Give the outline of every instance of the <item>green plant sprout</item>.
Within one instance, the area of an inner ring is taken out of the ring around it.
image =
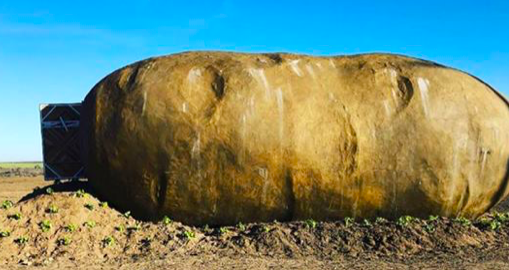
[[[382,217],[378,217],[375,219],[375,223],[378,224],[382,224],[387,222],[387,219],[386,219]]]
[[[123,225],[118,225],[120,226],[115,226],[115,230],[121,232],[121,233],[125,231],[125,226]]]
[[[20,220],[22,217],[21,213],[17,212],[8,216],[9,219]]]
[[[43,220],[43,221],[39,223],[39,226],[43,233],[44,232],[48,232],[52,227],[51,221],[47,220]]]
[[[59,212],[59,211],[58,207],[54,205],[50,205],[46,210],[46,213],[54,214]]]
[[[362,225],[366,227],[372,227],[372,226],[371,222],[367,219],[364,219]]]
[[[164,216],[162,220],[162,222],[164,225],[168,225],[172,223],[172,221],[168,216]]]
[[[195,238],[195,233],[192,231],[186,231],[185,230],[184,235],[188,240]]]
[[[86,221],[84,224],[85,227],[90,228],[94,228],[96,226],[96,222],[94,221]]]
[[[224,234],[229,232],[228,228],[224,227],[220,227],[219,231],[220,231],[221,234]]]
[[[67,232],[72,232],[76,231],[77,227],[76,225],[71,223],[72,224],[69,224],[64,227]]]
[[[11,234],[9,230],[5,230],[1,231],[0,229],[0,237],[5,238],[5,237],[9,237]]]
[[[428,217],[428,221],[434,221],[438,220],[439,217],[435,215],[431,215]]]
[[[54,193],[54,190],[50,187],[49,187],[45,189],[46,194],[50,195]]]
[[[98,205],[102,208],[108,208],[109,206],[108,207],[108,202],[102,202]]]
[[[3,201],[1,208],[4,209],[8,209],[12,207],[14,206],[12,205],[14,205],[12,201],[8,200],[4,200],[6,201]]]
[[[499,222],[501,221],[496,220],[492,220],[490,223],[490,229],[493,231],[497,230],[503,225]]]
[[[26,236],[21,236],[17,238],[14,241],[15,243],[20,244],[24,244],[28,242],[29,240],[30,239]]]
[[[350,227],[355,221],[353,218],[349,217],[345,217],[344,219],[345,225],[346,227]]]
[[[491,219],[486,218],[482,218],[480,219],[479,219],[478,223],[482,228],[486,228],[491,230],[493,231],[498,230],[501,226],[502,225],[501,222],[495,219],[489,220]]]
[[[471,225],[471,221],[463,217],[458,217],[460,218],[455,218],[453,221],[460,224],[465,227],[467,227]]]
[[[104,247],[110,246],[114,244],[115,243],[115,239],[111,236],[106,236],[102,241]]]
[[[83,206],[86,206],[84,207],[91,211],[95,210],[94,209],[94,205],[90,203],[87,203]]]
[[[63,237],[58,239],[57,242],[60,245],[66,246],[70,245],[72,241],[71,237],[67,236],[65,236]]]
[[[398,219],[396,223],[400,226],[405,227],[409,225],[414,219],[412,216],[406,215],[407,216],[402,216]]]
[[[307,228],[312,228],[312,229],[316,228],[317,224],[317,222],[312,219],[309,219],[305,221],[305,224]]]
[[[240,221],[237,225],[237,228],[241,231],[245,231],[246,229],[246,225],[241,222]]]
[[[502,213],[496,212],[494,216],[495,219],[503,223],[508,222],[509,220],[509,213]]]
[[[84,198],[88,197],[88,195],[83,189],[79,189],[74,195],[76,197],[80,198]]]
[[[435,229],[435,225],[431,224],[427,224],[424,226],[424,230],[429,233],[431,233],[435,232],[436,228]]]

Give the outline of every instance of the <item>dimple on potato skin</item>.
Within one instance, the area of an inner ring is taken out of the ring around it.
[[[396,218],[402,215],[422,217],[433,215],[477,217],[507,196],[509,145],[509,105],[495,90],[473,76],[427,61],[396,55],[378,54],[326,57],[286,54],[251,54],[220,52],[188,52],[140,61],[113,72],[95,86],[84,100],[81,127],[83,154],[89,179],[98,192],[118,207],[144,219],[157,219],[165,215],[190,225],[222,225],[242,222],[303,219],[332,220],[348,217],[366,218],[379,217]]]

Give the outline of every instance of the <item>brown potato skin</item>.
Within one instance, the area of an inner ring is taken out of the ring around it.
[[[493,88],[468,74],[427,61],[395,55],[379,54],[327,57],[286,54],[249,54],[222,52],[188,52],[140,61],[113,72],[96,85],[85,98],[82,119],[83,153],[89,180],[100,193],[118,207],[145,219],[157,219],[165,215],[190,225],[222,225],[242,222],[303,219],[332,220],[348,217],[369,218],[378,216],[392,218],[407,215],[422,217],[432,215],[475,217],[483,213],[507,196],[508,192],[509,120],[508,104]]]

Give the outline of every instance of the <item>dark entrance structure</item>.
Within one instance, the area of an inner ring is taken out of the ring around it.
[[[76,179],[85,178],[84,169],[80,154],[80,150],[79,129],[80,123],[81,103],[74,103],[70,104],[44,104],[40,105],[41,128],[42,138],[44,175],[45,180],[51,180]]]

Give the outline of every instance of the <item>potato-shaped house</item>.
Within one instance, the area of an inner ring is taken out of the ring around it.
[[[115,71],[96,85],[84,100],[81,124],[83,156],[89,180],[98,192],[120,208],[144,219],[157,219],[165,215],[189,225],[222,225],[240,222],[307,219],[332,220],[347,217],[368,218],[377,217],[396,218],[402,215],[425,217],[431,215],[477,217],[508,195],[509,111],[506,100],[488,85],[468,74],[430,62],[402,56],[379,54],[327,57],[286,54],[250,54],[219,52],[189,52],[144,60]]]

